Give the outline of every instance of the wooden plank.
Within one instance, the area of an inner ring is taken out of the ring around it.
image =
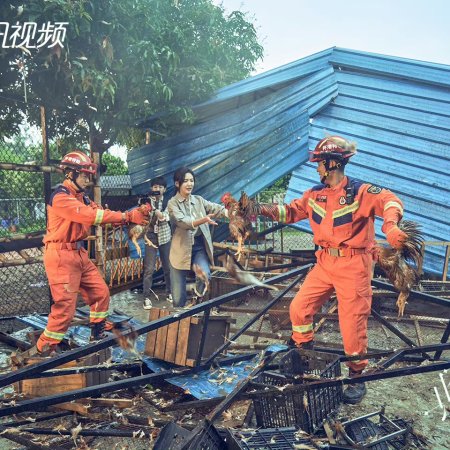
[[[48,378],[41,378],[22,380],[17,384],[18,392],[31,398],[45,396],[53,395],[72,390],[81,389],[86,387],[86,374],[75,374],[71,375],[57,376],[51,378],[51,383]],[[71,361],[57,368],[64,368],[75,367],[78,365],[76,361]],[[34,364],[42,361],[42,358],[29,358],[27,361],[27,365]]]
[[[166,348],[164,358],[165,361],[176,363],[175,362],[178,338],[179,324],[178,321],[173,323],[168,326],[167,339]]]
[[[177,351],[175,359],[175,364],[181,365],[185,365],[187,356],[187,352],[191,322],[191,316],[181,320],[179,325]]]
[[[157,330],[153,330],[155,331],[150,331],[147,335],[146,344],[144,353],[148,356],[154,356],[155,346],[157,334]],[[159,318],[160,309],[158,308],[152,308],[150,311],[149,318],[149,322],[151,322]]]
[[[168,326],[164,326],[157,330],[157,334],[155,346],[154,357],[160,359],[164,360],[167,338],[168,330]],[[161,309],[159,315],[160,318],[167,316],[171,313],[166,310]]]
[[[72,411],[84,416],[90,416],[89,411],[90,407],[87,405],[79,403],[75,401],[76,402],[67,402],[55,405],[53,406],[57,409]]]
[[[132,399],[109,398],[108,398],[92,398],[88,400],[92,407],[93,406],[104,406],[110,408],[112,407],[117,408],[129,408],[133,406],[134,406],[134,400]]]

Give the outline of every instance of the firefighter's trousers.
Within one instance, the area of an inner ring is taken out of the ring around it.
[[[47,244],[44,254],[44,263],[54,303],[51,308],[46,328],[39,338],[37,346],[40,351],[44,350],[44,346],[58,344],[63,338],[75,314],[78,293],[81,293],[82,297],[86,304],[90,305],[90,323],[100,322],[106,319],[110,298],[109,289],[98,270],[89,258],[87,251],[83,248],[71,248],[71,244],[54,244]]]
[[[297,343],[304,343],[312,340],[314,336],[313,329],[313,316],[330,297],[335,289],[338,302],[339,325],[343,341],[344,350],[347,355],[361,355],[367,352],[367,323],[371,308],[372,294],[371,284],[372,272],[372,255],[367,253],[348,256],[332,256],[324,250],[317,251],[317,264],[308,274],[302,286],[290,305],[290,315],[293,331],[292,338]],[[346,363],[352,371],[362,371],[368,363],[366,359]]]

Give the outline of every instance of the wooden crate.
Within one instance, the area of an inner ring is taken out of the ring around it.
[[[146,342],[145,353],[146,355],[183,366],[195,367],[199,348],[203,326],[203,315],[188,317],[148,333]],[[230,325],[234,320],[227,315],[215,315],[209,317],[207,332],[202,356],[205,358],[209,356],[223,344],[228,337]],[[175,310],[169,309],[152,308],[150,312],[149,321],[153,321],[157,319],[171,314]]]
[[[81,389],[90,386],[106,383],[110,375],[110,371],[99,371],[97,372],[83,373],[41,378],[22,380],[15,384],[15,388],[17,392],[25,395],[25,397],[30,398],[53,395],[77,389]],[[110,349],[105,349],[95,354],[87,356],[78,360],[69,362],[63,365],[56,367],[55,369],[69,368],[96,365],[106,362],[110,356]],[[49,358],[33,357],[25,361],[26,366],[38,363]]]

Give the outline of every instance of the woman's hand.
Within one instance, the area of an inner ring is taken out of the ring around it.
[[[213,220],[213,217],[216,215],[214,214],[209,214],[203,218],[204,222],[202,223],[206,223],[210,225],[218,225],[218,223]]]
[[[198,226],[206,223],[210,225],[218,225],[217,222],[214,221],[213,218],[216,215],[214,214],[208,214],[208,215],[202,218],[196,220],[192,222],[193,227],[198,227]]]

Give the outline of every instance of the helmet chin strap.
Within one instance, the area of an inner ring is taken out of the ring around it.
[[[78,193],[84,192],[84,189],[80,187],[76,181],[76,179],[78,176],[78,175],[80,172],[73,170],[66,174],[66,179],[70,180],[76,187]],[[69,175],[72,173],[73,174],[78,174],[74,177]]]
[[[324,162],[325,172],[323,177],[321,177],[321,183],[324,184],[325,184],[326,179],[330,174],[331,172],[336,170],[343,166],[342,165],[341,162],[337,161],[336,162],[335,166],[331,167],[330,166],[330,159],[325,159]]]

